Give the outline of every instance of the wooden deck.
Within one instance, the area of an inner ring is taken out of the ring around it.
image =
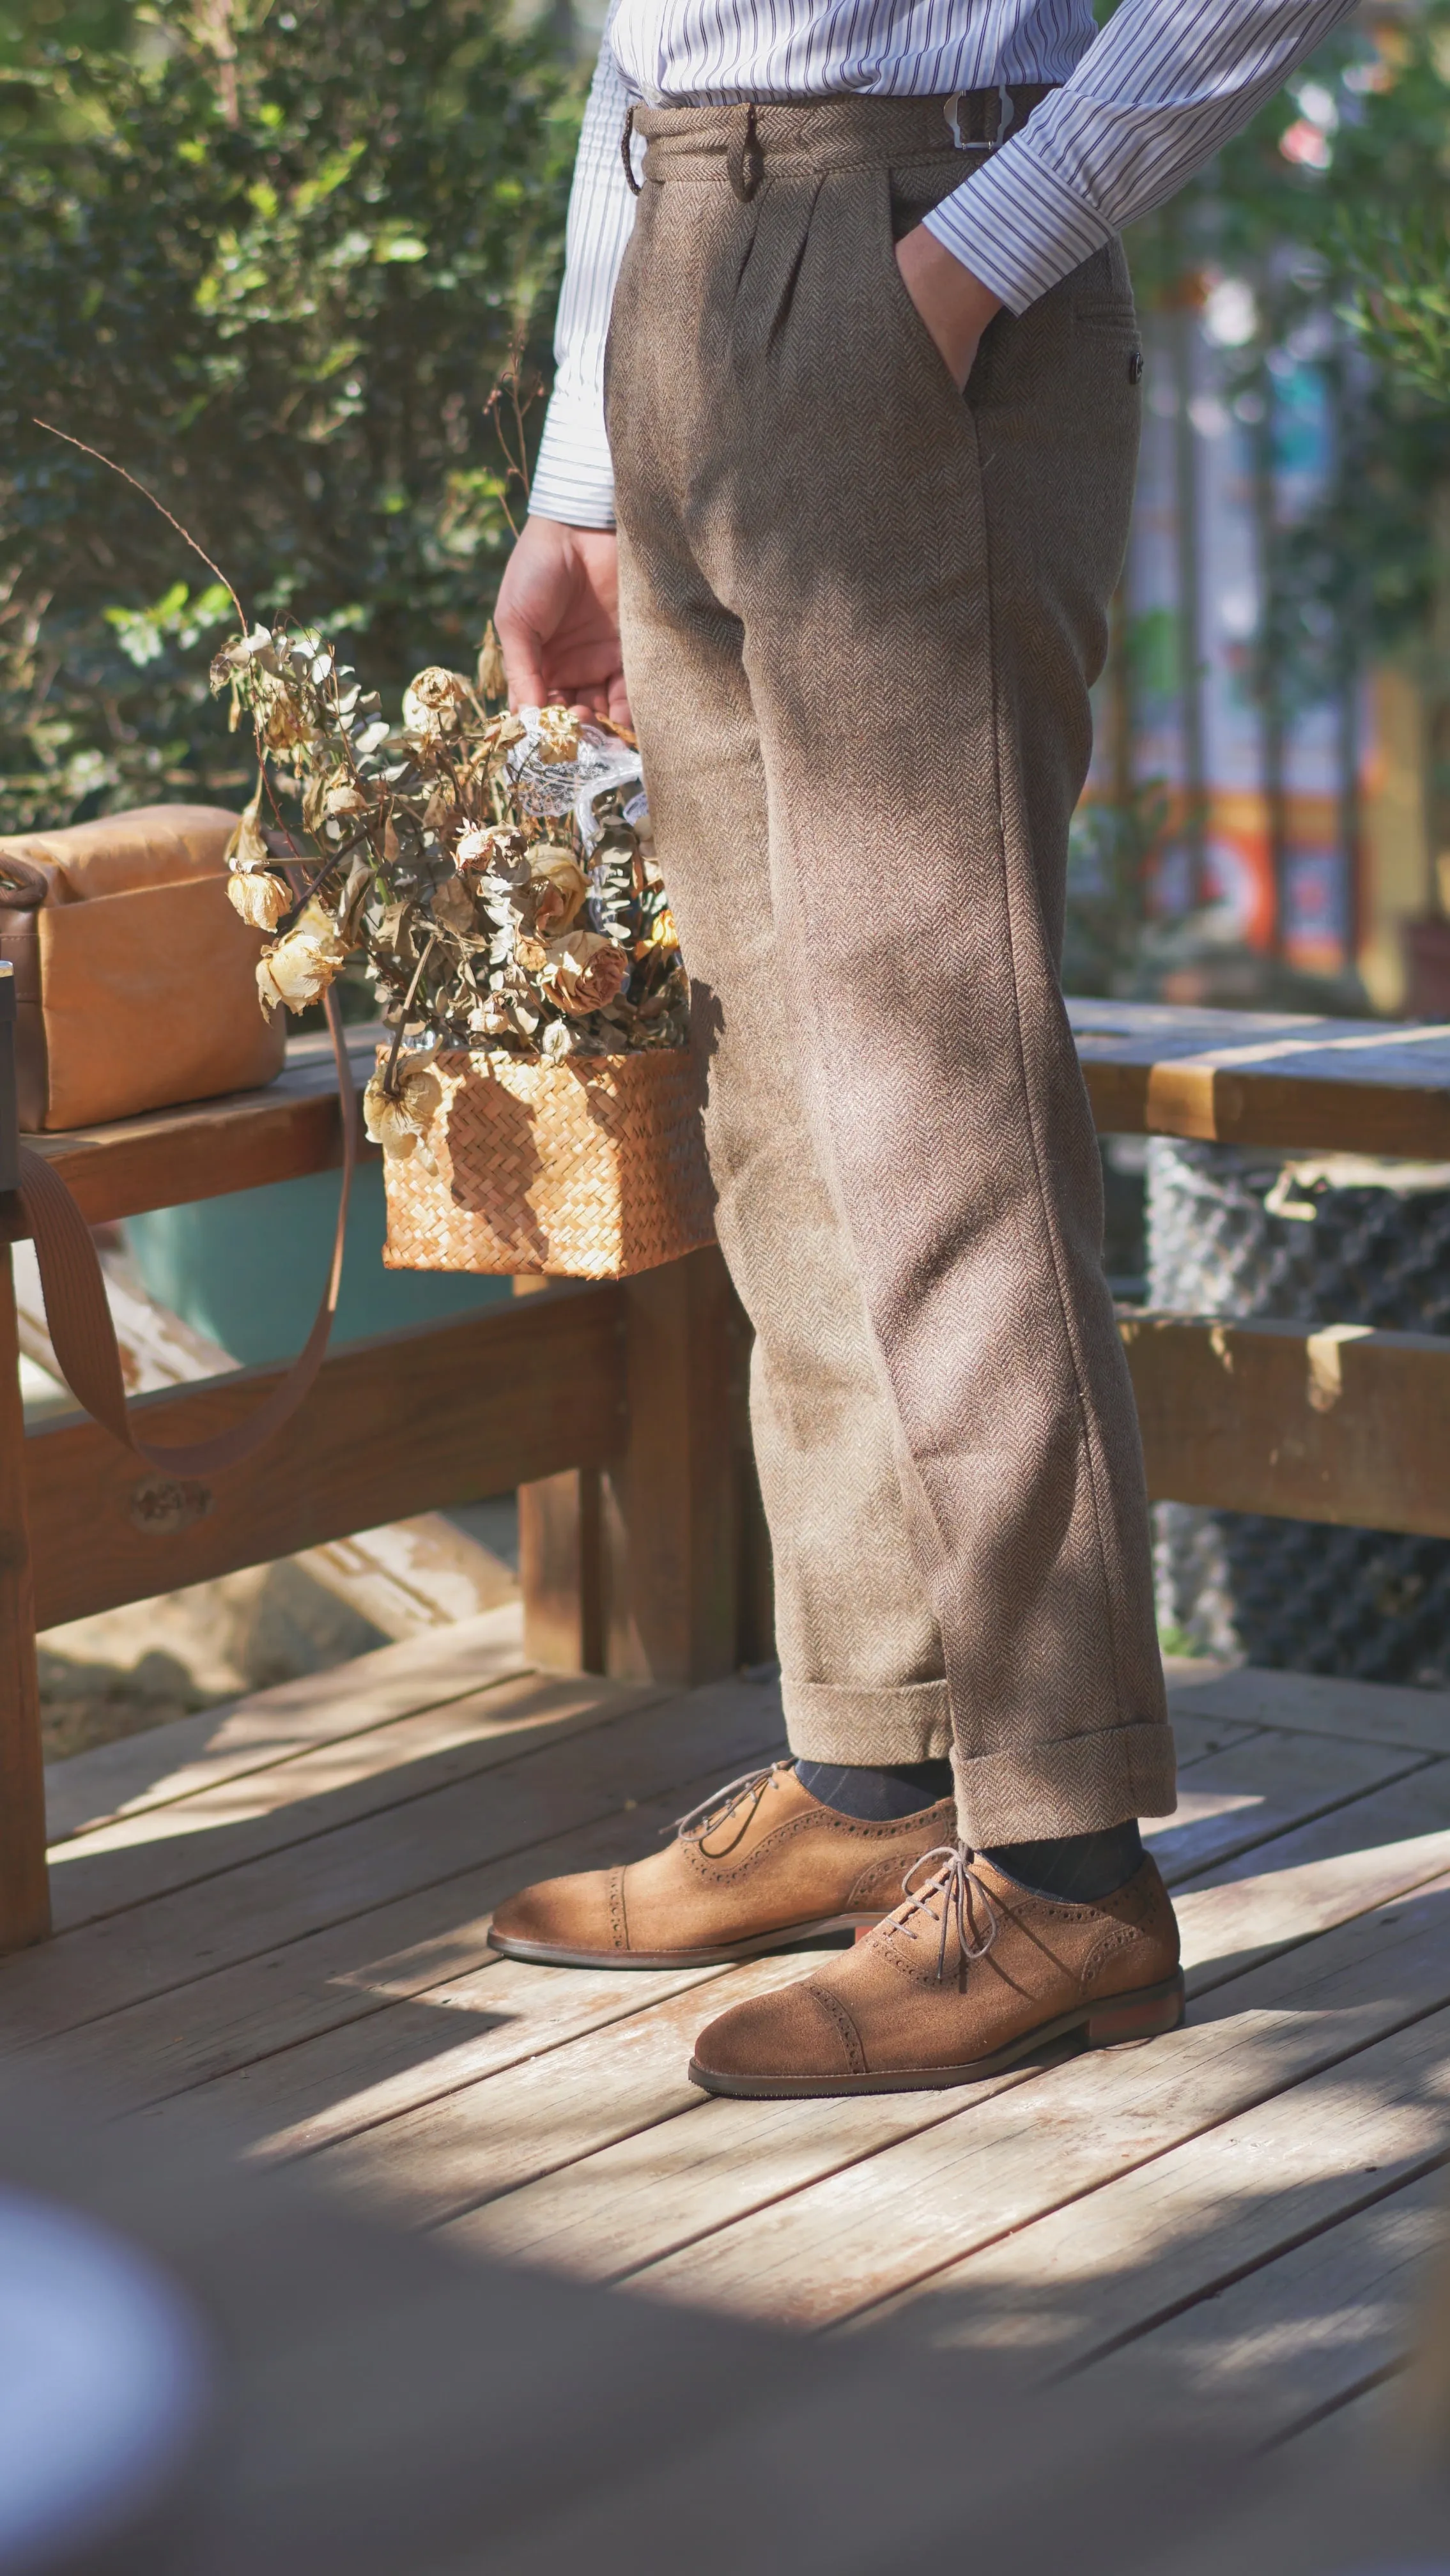
[[[914,2340],[991,2348],[1045,2378],[1088,2370],[1248,2422],[1265,2442],[1369,2413],[1406,2347],[1416,2281],[1439,2224],[1450,2085],[1450,1696],[1178,1664],[1173,1679],[1183,1776],[1180,1810],[1151,1836],[1181,1908],[1191,1998],[1189,2027],[1152,2048],[1056,2059],[962,2093],[778,2106],[706,2100],[684,2080],[692,2032],[727,2001],[799,1973],[798,1958],[686,1974],[548,1971],[489,1958],[489,1906],[522,1879],[643,1849],[711,1784],[772,1756],[782,1741],[775,1686],[741,1677],[687,1694],[527,1672],[510,1608],[56,1766],[50,1780],[57,1938],[0,1964],[0,2044],[83,2086],[143,2137],[221,2123],[245,2153],[310,2160],[313,2178],[468,2248],[815,2332],[887,2321]]]

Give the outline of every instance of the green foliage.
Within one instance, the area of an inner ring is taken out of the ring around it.
[[[1450,228],[1441,204],[1414,207],[1383,222],[1371,251],[1352,234],[1346,241],[1346,264],[1359,289],[1350,312],[1363,348],[1384,370],[1441,409],[1450,408]]]
[[[516,357],[525,375],[542,367],[577,123],[577,81],[541,33],[516,33],[497,0],[264,0],[205,0],[205,16],[167,0],[129,24],[104,0],[47,15],[52,0],[11,0],[0,24],[0,573],[0,764],[8,829],[162,796],[235,796],[248,772],[206,692],[206,653],[232,614],[224,593],[143,499],[32,424],[37,415],[120,461],[162,498],[236,587],[249,614],[289,614],[355,635],[358,662],[386,693],[440,655],[470,660],[490,610],[517,505],[515,432],[503,443],[490,397]]]
[[[1063,988],[1076,995],[1118,996],[1132,991],[1139,963],[1148,884],[1168,820],[1168,800],[1157,782],[1135,788],[1125,803],[1101,799],[1079,805],[1070,826],[1063,968]]]
[[[1386,28],[1377,45],[1357,26],[1341,30],[1230,145],[1188,195],[1134,235],[1134,274],[1150,300],[1172,302],[1206,272],[1239,280],[1251,291],[1251,329],[1226,351],[1228,391],[1244,420],[1273,419],[1286,363],[1318,366],[1333,417],[1334,471],[1323,497],[1275,542],[1273,627],[1259,639],[1285,709],[1322,699],[1371,651],[1394,651],[1425,636],[1447,571],[1427,537],[1427,493],[1450,480],[1450,241],[1444,211],[1450,167],[1450,9],[1440,0],[1410,22]]]

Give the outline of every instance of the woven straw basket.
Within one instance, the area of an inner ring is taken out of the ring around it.
[[[444,1093],[420,1154],[384,1161],[388,1224],[383,1260],[387,1268],[597,1278],[621,1277],[668,1262],[713,1240],[712,1198],[699,1115],[698,1078],[686,1049],[663,1049],[550,1063],[520,1061],[504,1054],[445,1052],[429,1060]]]

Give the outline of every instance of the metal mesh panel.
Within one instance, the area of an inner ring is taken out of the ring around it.
[[[1154,1138],[1147,1167],[1147,1255],[1150,1304],[1181,1310],[1450,1333],[1450,1190],[1290,1182],[1281,1193],[1292,1203],[1316,1208],[1312,1221],[1275,1213],[1265,1204],[1281,1180],[1282,1162],[1223,1146]],[[1450,1542],[1163,1503],[1155,1508],[1159,1621],[1204,1652],[1244,1656],[1256,1664],[1385,1681],[1443,1685],[1450,1681]]]

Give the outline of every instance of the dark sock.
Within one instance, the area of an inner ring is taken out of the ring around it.
[[[810,1795],[832,1810],[865,1821],[887,1821],[914,1814],[952,1795],[952,1771],[948,1760],[879,1767],[834,1765],[798,1760],[795,1766],[797,1779]]]
[[[985,1850],[982,1856],[1023,1887],[1059,1901],[1090,1903],[1100,1900],[1126,1883],[1141,1865],[1144,1855],[1137,1819],[1098,1832],[1019,1843]]]

